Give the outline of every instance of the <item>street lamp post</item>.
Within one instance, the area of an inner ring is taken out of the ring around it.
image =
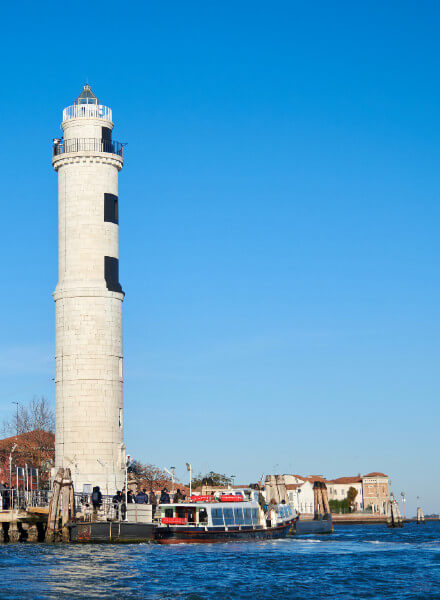
[[[406,500],[405,493],[402,491],[401,493],[403,506],[403,511],[404,513],[403,517],[405,521],[406,519],[406,511],[405,506]]]
[[[171,476],[172,484],[172,488],[171,492],[173,496],[174,495],[174,491],[175,475],[175,467],[171,466],[169,470],[165,467],[163,467],[164,471],[170,475]]]
[[[236,475],[230,475],[230,478],[232,482],[232,487],[234,490],[235,480]]]
[[[175,467],[173,466],[169,468],[172,474],[172,493],[174,496],[175,480]]]
[[[190,463],[186,463],[187,469],[189,472],[189,480],[190,496],[191,498],[192,492],[192,466]]]
[[[18,436],[19,426],[19,402],[17,401],[11,402],[16,405],[16,436]]]
[[[12,487],[12,455],[15,450],[17,446],[17,444],[14,444],[10,452],[9,459],[9,488],[11,491]]]

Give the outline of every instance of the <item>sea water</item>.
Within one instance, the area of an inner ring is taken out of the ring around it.
[[[424,525],[408,524],[402,529],[388,529],[385,525],[339,526],[333,535],[300,537],[264,542],[238,542],[198,545],[76,545],[12,544],[0,546],[0,598],[19,599],[64,599],[83,598],[116,599],[183,599],[187,600],[218,599],[355,599],[360,598],[383,599],[440,599],[440,522],[429,522]]]

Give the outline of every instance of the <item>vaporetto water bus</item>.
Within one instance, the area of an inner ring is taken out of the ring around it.
[[[258,501],[258,491],[245,488],[231,493],[222,493],[217,496],[191,496],[189,502],[164,504],[159,504],[157,514],[158,524],[155,530],[155,540],[159,543],[165,544],[182,543],[205,543],[222,542],[232,540],[274,539],[286,537],[296,518],[296,512],[287,504],[269,505],[266,511],[260,505]]]

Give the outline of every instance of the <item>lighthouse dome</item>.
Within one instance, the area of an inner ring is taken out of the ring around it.
[[[77,98],[74,103],[76,105],[93,104],[97,105],[100,104],[98,99],[92,91],[90,86],[87,83],[83,88],[82,92]]]

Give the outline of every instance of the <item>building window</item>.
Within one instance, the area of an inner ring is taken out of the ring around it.
[[[119,427],[122,428],[123,426],[123,409],[121,408],[119,408]]]
[[[118,196],[108,193],[104,193],[104,222],[110,222],[115,224],[119,224],[118,217]]]
[[[113,257],[105,256],[104,259],[104,275],[108,290],[115,292],[122,292],[122,289],[119,283],[119,262],[117,258]]]
[[[121,356],[119,359],[119,376],[122,380],[123,376],[123,360]]]

